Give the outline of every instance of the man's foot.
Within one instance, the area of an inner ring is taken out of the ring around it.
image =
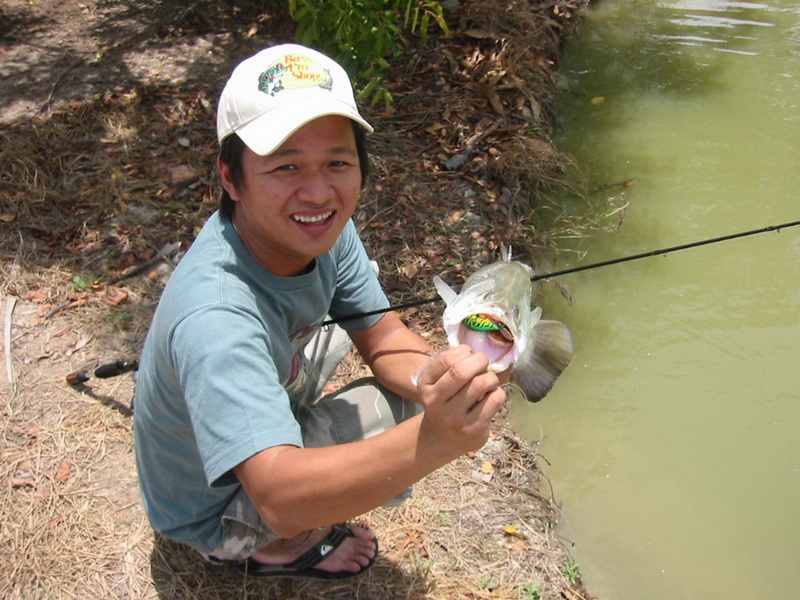
[[[259,550],[246,561],[239,564],[240,569],[249,575],[259,577],[279,576],[288,577],[309,577],[327,579],[338,579],[358,575],[371,566],[377,554],[378,548],[374,533],[369,530],[354,526],[339,524],[326,528],[307,532],[296,538],[278,540]]]

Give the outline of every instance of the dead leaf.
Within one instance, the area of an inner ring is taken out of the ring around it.
[[[524,541],[520,539],[515,539],[513,540],[506,540],[500,544],[508,550],[517,552],[529,550],[528,544]]]
[[[16,215],[9,213],[0,213],[0,222],[9,223],[15,220],[16,216]]]
[[[399,545],[404,548],[413,545],[417,546],[421,548],[422,546],[423,536],[420,532],[411,530],[407,530],[405,536],[399,541]]]
[[[591,99],[591,103],[594,105],[600,105],[604,103],[606,99],[606,98],[602,96],[598,96]]]
[[[24,478],[12,478],[9,483],[11,487],[15,489],[26,488],[36,488],[35,483],[32,479]]]
[[[505,115],[505,110],[501,101],[494,87],[489,82],[475,82],[469,86],[486,99],[495,113],[500,116]]]
[[[515,540],[512,549],[516,551],[523,551],[528,549],[529,547],[524,541],[520,540]]]
[[[42,292],[38,290],[32,290],[22,297],[24,301],[25,300],[35,303],[39,304],[43,303],[47,300],[47,296]]]
[[[65,308],[66,309],[75,308],[84,305],[86,302],[86,296],[87,295],[83,294],[82,295],[68,304]]]
[[[490,39],[497,40],[502,38],[494,33],[490,31],[482,29],[471,29],[464,32],[465,35],[474,39]]]
[[[76,352],[77,352],[83,348],[91,341],[92,337],[90,336],[84,336],[78,340],[75,344],[66,351],[65,355],[70,356]]]
[[[480,472],[487,475],[491,475],[493,472],[493,466],[491,462],[492,461],[484,461],[481,467]]]
[[[430,133],[435,135],[439,130],[445,129],[445,126],[441,123],[437,122],[430,126],[425,129],[426,132]]]
[[[411,263],[413,264],[408,264],[404,266],[401,270],[402,273],[406,278],[411,279],[417,275],[419,271],[419,267],[417,263]]]
[[[64,462],[59,468],[55,474],[54,478],[57,482],[62,483],[66,482],[69,478],[71,471],[71,464],[68,462]]]
[[[128,293],[124,290],[120,288],[108,288],[102,296],[102,302],[108,305],[115,306],[120,305],[128,299]]]
[[[527,539],[527,536],[518,531],[515,526],[511,525],[506,525],[503,529],[504,533],[509,536],[514,537],[521,539]]]
[[[40,501],[48,501],[52,494],[52,486],[48,483],[44,483],[43,485],[38,487],[33,497]]]

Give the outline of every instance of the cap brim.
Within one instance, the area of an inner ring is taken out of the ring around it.
[[[275,151],[295,132],[309,122],[324,116],[337,115],[351,119],[360,125],[370,134],[373,130],[372,126],[365,120],[348,104],[329,97],[324,103],[317,99],[312,102],[288,103],[273,109],[239,128],[236,132],[245,144],[257,155],[265,156]]]

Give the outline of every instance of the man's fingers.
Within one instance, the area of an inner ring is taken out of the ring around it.
[[[477,353],[467,346],[458,346],[436,357],[423,369],[418,378],[421,399],[427,410],[437,405],[443,408],[446,404],[456,411],[453,415],[460,413],[462,417],[470,414],[475,406],[487,395],[498,389],[501,383],[496,374],[488,371],[488,358],[482,353]]]
[[[478,422],[492,419],[502,407],[506,400],[507,396],[503,388],[499,387],[489,392],[488,392],[473,405],[469,412],[468,416],[472,422]]]
[[[440,354],[438,361],[433,361],[436,368],[435,379],[430,383],[434,383],[461,363],[474,355],[473,349],[465,345],[461,345]]]
[[[470,347],[465,345],[460,345],[447,351],[433,356],[431,360],[426,363],[421,370],[418,376],[418,383],[421,385],[433,385],[455,365],[462,360],[468,357],[473,353]]]

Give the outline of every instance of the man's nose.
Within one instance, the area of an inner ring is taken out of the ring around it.
[[[305,202],[320,203],[326,202],[332,198],[334,194],[334,189],[326,174],[318,171],[314,171],[309,173],[302,183],[298,192],[299,199]]]

